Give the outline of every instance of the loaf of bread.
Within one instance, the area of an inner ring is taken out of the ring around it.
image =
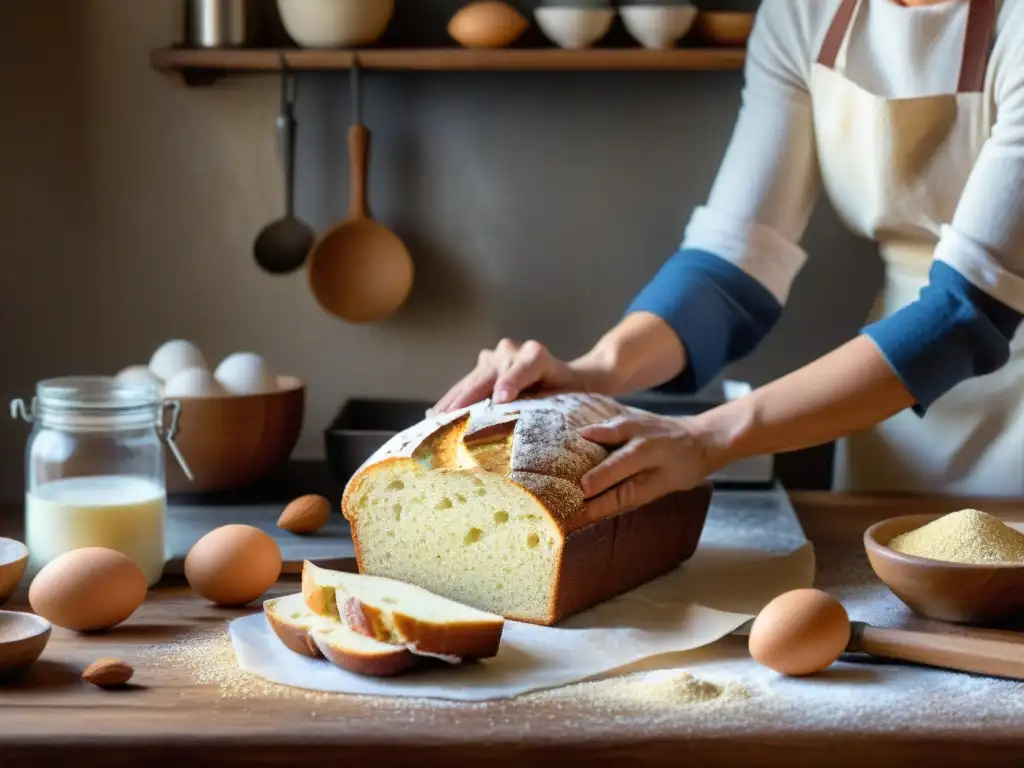
[[[318,614],[307,607],[303,595],[296,594],[264,601],[264,614],[272,630],[288,649],[298,654],[312,658],[324,658],[337,666],[358,674],[370,676],[394,676],[416,667],[425,661],[424,657],[418,656],[404,646],[386,643],[355,631],[338,619]]]
[[[712,495],[708,485],[683,493],[673,493],[649,505],[596,521],[587,518],[580,478],[608,455],[606,449],[579,436],[580,427],[637,411],[604,396],[575,394],[521,400],[497,407],[485,402],[452,413],[427,419],[391,438],[356,471],[343,492],[342,511],[351,525],[360,572],[403,580],[464,604],[511,619],[549,625],[669,572],[694,553]]]

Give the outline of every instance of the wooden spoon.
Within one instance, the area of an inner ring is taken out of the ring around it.
[[[358,62],[353,62],[352,83],[354,121],[348,132],[351,189],[348,219],[326,231],[313,246],[307,261],[307,270],[310,287],[315,299],[325,311],[347,321],[361,323],[378,321],[394,313],[406,300],[412,288],[414,269],[410,254],[398,236],[372,218],[367,201],[367,170],[370,148],[370,132],[361,122],[358,87]]]
[[[12,611],[0,611],[0,674],[4,675],[22,670],[35,662],[43,652],[50,637],[52,628],[50,622],[34,614]]]

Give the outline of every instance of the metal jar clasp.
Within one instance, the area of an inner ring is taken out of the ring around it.
[[[181,409],[181,405],[179,401],[168,400],[162,402],[161,419],[158,429],[189,482],[195,480],[185,459],[176,442],[175,438],[178,432],[178,425]],[[170,424],[165,426],[167,411],[170,410]]]

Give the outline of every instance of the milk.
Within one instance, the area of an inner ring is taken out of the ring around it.
[[[26,495],[26,541],[34,567],[39,567],[71,549],[94,546],[119,550],[137,563],[150,586],[159,581],[165,564],[164,531],[166,512],[165,489],[142,477],[109,475],[66,478],[39,484]]]

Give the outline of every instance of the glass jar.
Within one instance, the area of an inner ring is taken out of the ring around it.
[[[177,401],[163,401],[155,384],[100,376],[79,376],[40,381],[28,412],[20,398],[11,403],[12,417],[20,417],[33,425],[26,452],[25,528],[31,568],[37,569],[69,550],[94,546],[118,550],[137,562],[150,587],[160,579],[165,565],[166,501],[164,439],[187,476],[191,475],[174,442],[180,405]],[[164,429],[168,410],[171,424]]]

